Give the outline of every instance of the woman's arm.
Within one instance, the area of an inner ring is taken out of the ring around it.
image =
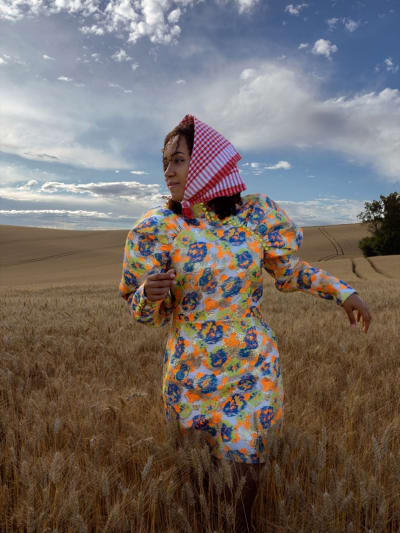
[[[364,331],[368,330],[371,317],[365,304],[357,294],[355,289],[344,281],[335,277],[326,271],[312,266],[307,262],[299,258],[296,254],[301,245],[303,238],[302,231],[275,202],[268,198],[264,201],[265,216],[259,225],[263,234],[264,250],[264,268],[275,280],[275,285],[278,290],[285,292],[299,291],[328,300],[334,301],[339,305],[343,306],[349,318],[351,325],[355,324],[353,311],[358,310],[357,321],[363,318]]]
[[[132,315],[135,320],[144,324],[157,327],[167,324],[170,320],[174,306],[174,299],[170,290],[162,299],[154,300],[154,295],[146,295],[145,286],[147,278],[154,279],[154,275],[167,272],[170,268],[170,252],[173,240],[163,231],[163,221],[158,217],[151,217],[140,220],[128,234],[124,250],[122,278],[119,287],[121,296],[127,301]]]

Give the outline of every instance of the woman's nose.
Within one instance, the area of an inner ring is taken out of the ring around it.
[[[175,174],[174,173],[173,165],[170,164],[172,163],[169,163],[164,173],[166,176],[171,175]]]

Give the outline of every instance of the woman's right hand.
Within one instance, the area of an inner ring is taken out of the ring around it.
[[[176,284],[175,277],[175,269],[171,269],[164,273],[154,274],[148,276],[144,284],[144,293],[147,298],[151,301],[163,300],[168,293],[171,287]]]

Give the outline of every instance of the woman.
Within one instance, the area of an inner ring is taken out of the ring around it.
[[[215,130],[191,115],[186,115],[178,126],[166,136],[163,151],[164,174],[171,196],[166,205],[148,211],[135,225],[127,236],[120,292],[128,303],[133,317],[139,322],[154,326],[163,326],[171,321],[164,359],[162,391],[166,418],[176,418],[183,429],[197,429],[204,432],[214,457],[234,461],[240,475],[262,463],[266,445],[262,432],[280,427],[284,397],[276,337],[262,318],[260,307],[263,291],[262,267],[274,278],[276,288],[281,291],[300,291],[334,301],[344,308],[353,327],[356,323],[353,313],[357,309],[357,322],[362,317],[364,331],[369,330],[370,314],[365,304],[350,285],[313,266],[295,256],[302,242],[302,232],[276,203],[264,194],[239,195],[246,188],[236,166],[241,157],[231,144]],[[248,476],[248,485],[243,497],[249,515],[252,496],[252,476]]]

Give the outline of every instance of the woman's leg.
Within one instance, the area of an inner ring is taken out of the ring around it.
[[[251,515],[254,502],[257,494],[258,486],[259,471],[263,464],[252,464],[235,462],[233,466],[236,471],[236,481],[235,486],[237,486],[242,476],[246,477],[246,482],[242,490],[241,495],[237,503],[236,511],[237,521],[236,533],[242,533],[254,531],[251,527]]]

